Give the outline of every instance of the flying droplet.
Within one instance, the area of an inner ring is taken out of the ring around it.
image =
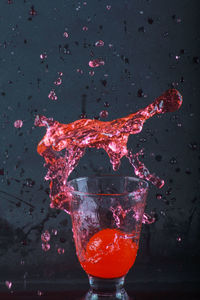
[[[178,237],[177,238],[178,243],[179,242],[183,241],[182,240],[180,236]]]
[[[163,199],[162,198],[162,195],[160,194],[156,194],[156,198],[159,200]]]
[[[101,66],[105,64],[105,62],[103,60],[99,59],[95,59],[90,61],[89,62],[89,66],[93,68]]]
[[[49,99],[51,100],[55,100],[56,102],[57,98],[56,94],[54,90],[51,90],[48,96]]]
[[[39,290],[38,289],[37,294],[38,296],[42,296],[43,294],[43,292]]]
[[[17,128],[21,128],[23,125],[23,121],[21,120],[16,120],[14,123],[14,127]]]
[[[61,85],[62,81],[62,79],[60,77],[53,83],[58,86]]]
[[[58,248],[57,250],[58,254],[61,254],[59,255],[64,254],[65,251],[64,248]]]
[[[41,234],[41,240],[46,243],[47,242],[49,242],[51,237],[49,231],[47,230]]]
[[[101,40],[100,40],[96,42],[95,45],[96,47],[100,47],[104,46],[104,42]]]
[[[46,53],[42,53],[41,55],[40,53],[40,59],[43,60],[47,58],[47,54]]]
[[[108,116],[108,111],[104,110],[99,113],[100,118],[107,118]]]
[[[88,27],[87,26],[83,26],[82,30],[84,31],[88,31]]]
[[[69,34],[66,32],[64,32],[63,35],[66,39],[67,38],[69,37]]]
[[[107,5],[106,7],[108,11],[109,10],[111,9],[111,5]]]
[[[42,250],[46,252],[50,250],[50,244],[46,243],[42,243]]]
[[[32,16],[35,16],[37,13],[35,9],[34,10],[34,6],[31,6],[31,10],[30,8],[29,14]]]
[[[93,71],[89,71],[89,75],[92,76],[94,76],[95,72]]]
[[[12,282],[10,281],[5,281],[5,285],[6,285],[8,289],[11,289],[12,285]]]
[[[56,229],[52,229],[52,231],[51,231],[53,235],[55,235],[56,237],[57,233],[57,230]]]

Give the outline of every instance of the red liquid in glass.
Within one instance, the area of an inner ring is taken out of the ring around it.
[[[131,236],[120,231],[115,229],[103,229],[95,234],[90,240],[87,245],[86,250],[84,257],[84,260],[80,260],[81,266],[86,272],[86,273],[96,277],[105,278],[115,278],[124,276],[129,270],[132,266],[135,261],[137,253],[138,247],[134,241],[133,243]]]
[[[140,110],[123,118],[105,122],[93,119],[81,119],[69,124],[62,124],[42,116],[37,116],[35,122],[35,126],[43,126],[47,127],[46,134],[38,145],[37,152],[44,157],[48,171],[45,179],[50,181],[50,187],[51,207],[55,207],[63,209],[67,212],[68,203],[70,198],[68,192],[67,183],[67,179],[78,163],[80,159],[84,154],[86,148],[103,148],[107,153],[114,170],[118,169],[120,165],[120,161],[123,156],[127,157],[132,165],[136,175],[140,178],[145,179],[151,182],[159,188],[163,187],[164,181],[159,178],[155,175],[150,173],[149,171],[139,159],[140,152],[133,155],[127,148],[127,144],[129,135],[141,132],[144,122],[155,115],[178,110],[182,103],[182,97],[176,89],[169,89],[159,97],[151,104]]]

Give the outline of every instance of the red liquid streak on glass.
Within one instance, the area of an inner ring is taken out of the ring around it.
[[[37,116],[35,120],[35,125],[48,127],[45,135],[38,145],[37,149],[38,153],[44,157],[48,171],[45,179],[50,181],[50,187],[51,207],[63,208],[66,212],[70,200],[70,196],[66,185],[68,177],[78,163],[80,159],[84,154],[86,148],[103,148],[107,153],[114,170],[118,169],[120,165],[120,161],[123,156],[127,157],[134,168],[136,175],[140,178],[148,180],[159,188],[163,187],[164,181],[150,173],[143,163],[139,161],[139,157],[142,153],[133,154],[127,148],[128,137],[132,134],[138,134],[142,130],[144,122],[155,115],[169,112],[173,112],[179,109],[182,103],[182,95],[175,89],[169,89],[154,101],[154,102],[143,109],[122,118],[107,122],[93,119],[81,119],[69,124],[62,124],[56,121],[49,119],[44,116]]]

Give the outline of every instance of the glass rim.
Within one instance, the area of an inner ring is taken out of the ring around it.
[[[80,181],[84,179],[88,179],[105,178],[127,178],[131,181],[143,183],[144,193],[148,191],[148,189],[149,185],[147,181],[136,177],[130,176],[116,175],[112,175],[106,175],[88,176],[78,177],[71,180],[67,182],[68,187],[70,188],[70,183],[74,181]],[[79,195],[93,196],[102,196],[106,197],[115,196],[119,197],[122,196],[132,196],[134,195],[134,191],[131,192],[117,193],[110,194],[106,193],[92,193],[82,192],[75,190],[70,189],[70,192],[75,195]]]

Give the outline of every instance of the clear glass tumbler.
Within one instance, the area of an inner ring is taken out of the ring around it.
[[[88,275],[89,279],[90,289],[85,298],[86,299],[129,299],[123,286],[125,277],[135,261],[139,244],[139,240],[148,188],[148,182],[132,177],[114,176],[110,176],[90,177],[77,178],[68,182],[71,196],[70,207],[70,211],[72,220],[73,232],[77,256],[82,267]]]

